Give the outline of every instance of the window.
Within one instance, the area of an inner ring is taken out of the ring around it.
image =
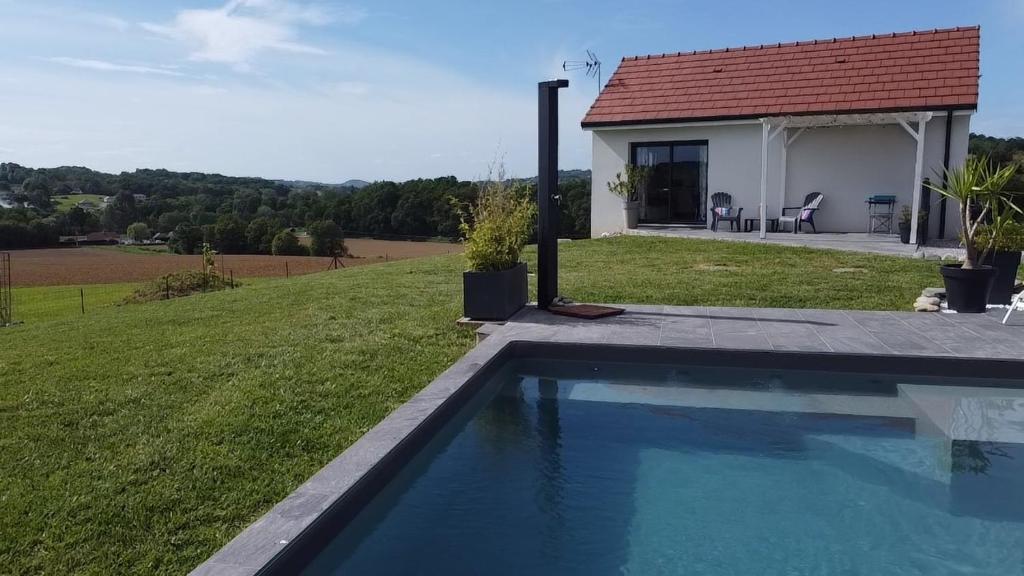
[[[651,171],[641,193],[641,222],[706,223],[707,181],[707,161],[708,141],[681,141],[683,142],[636,143],[632,144],[632,164],[651,167]]]

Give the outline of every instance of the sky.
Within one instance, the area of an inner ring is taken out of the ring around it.
[[[579,72],[563,72],[562,61],[584,59],[589,48],[602,60],[605,81],[624,56],[980,24],[982,28],[981,102],[971,130],[998,136],[1024,136],[1024,0],[690,1],[488,0],[355,0],[348,2],[305,0],[0,0],[0,160],[36,167],[79,165],[110,172],[148,168],[334,182],[350,179],[393,180],[454,175],[463,178],[485,178],[495,162],[503,163],[509,176],[531,176],[536,173],[536,82],[557,77],[569,78],[571,87],[561,92],[561,168],[590,168],[590,137],[578,124],[598,92],[597,81]]]

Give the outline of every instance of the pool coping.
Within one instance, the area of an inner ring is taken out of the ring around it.
[[[527,356],[568,359],[592,359],[595,346],[601,346],[601,360],[665,363],[724,363],[741,357],[743,366],[851,372],[936,375],[956,377],[977,376],[982,367],[985,376],[1000,379],[1019,378],[1024,371],[1024,356],[957,356],[948,350],[902,352],[896,349],[866,351],[850,345],[849,349],[769,349],[750,347],[750,338],[721,342],[665,337],[665,310],[683,317],[698,317],[719,311],[726,320],[737,319],[730,311],[746,310],[758,324],[757,309],[674,308],[657,306],[627,306],[627,313],[613,319],[586,321],[557,317],[532,309],[524,310],[509,323],[497,329],[416,394],[190,573],[194,576],[218,575],[235,576],[278,573],[319,542],[314,535],[329,523],[333,526],[346,523],[457,410],[467,402],[491,374],[511,358]],[[841,311],[813,311],[811,322],[828,322],[829,314],[847,314]],[[1016,338],[1020,331],[1008,326],[1007,338]],[[683,335],[693,329],[684,322]]]

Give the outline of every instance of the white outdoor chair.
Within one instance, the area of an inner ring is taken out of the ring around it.
[[[1002,323],[1006,324],[1010,316],[1015,310],[1019,310],[1024,311],[1024,291],[1016,294],[1011,303],[1009,308],[1003,318]]]

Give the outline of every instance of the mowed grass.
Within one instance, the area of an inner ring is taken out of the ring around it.
[[[193,568],[471,348],[474,335],[453,325],[461,310],[462,256],[456,255],[340,270],[290,279],[265,280],[239,289],[141,305],[110,307],[87,317],[25,325],[0,330],[0,572],[19,574],[182,574]],[[743,244],[643,238],[619,238],[562,244],[562,292],[582,301],[903,309],[923,286],[937,283],[936,263]],[[833,273],[835,268],[857,268],[864,272]]]
[[[87,201],[91,202],[95,205],[94,209],[102,206],[104,195],[86,194],[74,195],[55,196],[51,199],[56,203],[57,210],[61,212],[65,212],[69,211],[83,201]]]
[[[62,286],[22,287],[12,288],[13,316],[15,321],[32,324],[60,319],[87,316],[108,307],[121,304],[125,299],[139,284],[133,283],[118,283]]]

